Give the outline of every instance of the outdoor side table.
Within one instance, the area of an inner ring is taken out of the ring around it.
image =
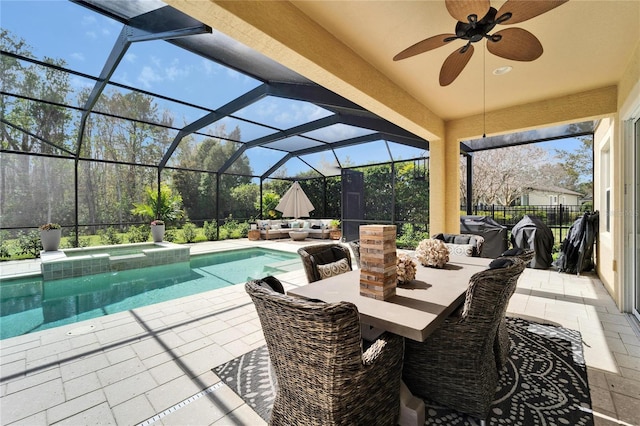
[[[308,237],[309,233],[308,231],[289,231],[289,236],[295,241],[302,241],[306,239]]]

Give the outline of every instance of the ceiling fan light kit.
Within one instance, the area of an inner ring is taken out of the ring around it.
[[[487,50],[494,55],[510,60],[523,61],[532,61],[537,59],[543,54],[543,47],[535,35],[521,28],[509,28],[490,34],[497,25],[509,25],[522,22],[547,12],[563,4],[569,0],[507,0],[499,10],[491,7],[489,0],[445,0],[446,7],[450,15],[456,19],[455,34],[441,34],[427,38],[403,50],[394,57],[394,61],[405,59],[440,47],[459,39],[467,42],[462,48],[458,48],[446,58],[440,71],[439,80],[441,86],[446,86],[452,83],[462,71],[469,61],[474,51],[472,44],[486,39]]]

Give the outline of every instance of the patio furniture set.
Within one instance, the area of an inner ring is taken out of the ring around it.
[[[501,371],[509,351],[509,340],[504,322],[507,305],[518,280],[533,252],[522,250],[513,251],[495,260],[482,258],[452,255],[449,263],[443,268],[419,267],[414,281],[396,288],[396,295],[385,301],[361,296],[359,290],[359,270],[352,270],[350,250],[339,242],[305,247],[298,249],[310,284],[284,292],[281,285],[258,280],[248,282],[245,288],[255,304],[278,382],[278,389],[269,424],[295,424],[304,419],[304,424],[424,424],[424,405],[421,398],[427,398],[482,420],[487,418]],[[380,331],[371,338],[363,338],[366,326]],[[330,267],[335,275],[324,278],[323,268]],[[347,264],[344,270],[337,269],[336,264]]]
[[[258,220],[257,225],[260,234],[260,238],[266,240],[288,238],[296,239],[290,232],[303,232],[308,234],[303,238],[329,239],[330,233],[330,223],[332,219],[273,219],[269,220]]]

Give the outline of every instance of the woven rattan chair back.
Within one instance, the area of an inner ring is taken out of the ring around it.
[[[399,411],[399,395],[403,350],[403,338],[386,333],[363,354],[361,341],[359,315],[356,306],[347,302],[334,303],[314,302],[277,293],[251,280],[244,286],[256,307],[276,377],[278,387],[270,421],[274,425],[395,424]]]
[[[351,271],[352,268],[351,255],[349,249],[341,244],[337,243],[329,243],[327,244],[319,244],[302,247],[297,251],[301,258],[307,278],[309,283],[317,281],[321,279],[317,266],[324,263],[318,263],[319,253],[329,253],[333,252],[335,255],[331,261],[336,261],[343,257],[346,258]],[[323,256],[325,259],[330,256]],[[329,259],[323,262],[328,263]],[[341,257],[337,257],[339,253]]]
[[[506,312],[499,324],[495,342],[494,345],[494,350],[498,371],[501,371],[506,365],[510,350],[510,343],[506,321]],[[513,257],[522,260],[525,264],[525,266],[529,266],[531,261],[535,255],[535,251],[531,249],[521,249],[519,254],[512,256],[507,256],[503,253],[502,257]],[[515,285],[513,291],[509,297],[510,298],[515,290]]]
[[[515,258],[510,266],[498,269],[489,269],[475,274],[471,277],[463,308],[450,317],[423,342],[418,342],[407,339],[403,372],[404,381],[413,393],[481,419],[486,419],[495,394],[498,379],[498,375],[493,348],[499,322],[504,316],[509,298],[525,265],[521,260]]]

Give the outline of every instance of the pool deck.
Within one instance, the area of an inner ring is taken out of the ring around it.
[[[253,304],[241,284],[65,326],[0,341],[0,425],[64,425],[107,424],[134,425],[142,423],[160,425],[260,425],[266,423],[212,372],[212,368],[264,344],[261,328]],[[640,425],[640,333],[630,317],[620,312],[596,275],[590,272],[579,277],[548,270],[525,269],[509,305],[509,315],[553,323],[581,331],[596,425]],[[289,240],[252,241],[241,239],[190,245],[192,254],[258,246],[293,252],[301,246],[322,242],[316,239],[297,242]],[[0,275],[6,276],[40,272],[39,260],[0,263]],[[305,272],[301,269],[277,275],[287,289],[306,284]]]

